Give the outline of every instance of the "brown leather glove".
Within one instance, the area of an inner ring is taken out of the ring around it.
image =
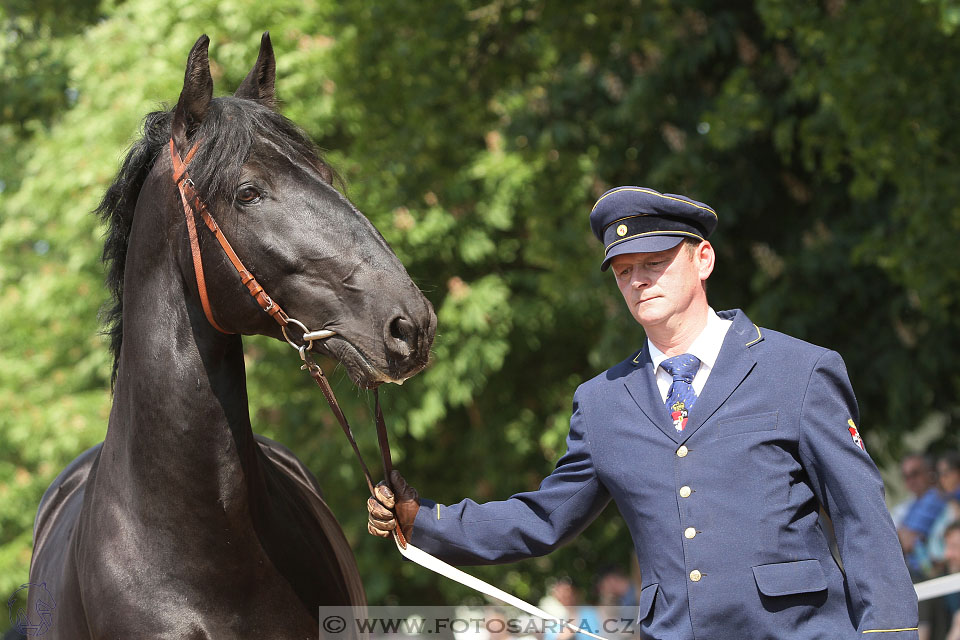
[[[398,471],[393,470],[390,477],[390,483],[395,491],[390,488],[385,482],[380,482],[375,488],[376,499],[370,497],[367,502],[368,515],[368,532],[379,537],[390,537],[398,522],[405,537],[408,541],[412,533],[414,521],[420,506],[418,493],[412,486],[408,485]]]

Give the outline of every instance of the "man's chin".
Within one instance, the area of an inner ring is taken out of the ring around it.
[[[669,318],[669,314],[664,310],[657,300],[652,300],[638,303],[634,308],[634,317],[639,323],[645,327],[650,327],[658,325],[664,322]]]

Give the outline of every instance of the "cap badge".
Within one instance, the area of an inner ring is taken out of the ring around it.
[[[617,227],[616,232],[618,236],[622,237],[626,235],[628,231],[628,227],[624,224],[622,224]]]

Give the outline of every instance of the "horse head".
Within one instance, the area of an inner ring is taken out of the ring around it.
[[[275,59],[268,32],[264,34],[256,63],[233,96],[214,98],[208,56],[209,38],[201,36],[188,56],[183,88],[169,124],[174,148],[189,164],[190,183],[248,271],[296,323],[288,325],[287,340],[299,345],[306,330],[333,336],[313,342],[313,348],[341,362],[357,385],[372,388],[383,382],[401,382],[425,367],[436,327],[436,316],[430,303],[417,288],[390,247],[366,217],[338,190],[335,172],[319,156],[305,134],[275,110]],[[210,321],[225,333],[262,334],[284,340],[284,331],[249,293],[238,272],[207,230],[197,221],[198,247],[203,266],[198,267],[183,232],[177,257],[194,305],[202,295],[198,275],[205,280]],[[167,192],[175,192],[169,163],[157,163],[166,174]],[[184,218],[179,195],[177,203],[181,231]]]

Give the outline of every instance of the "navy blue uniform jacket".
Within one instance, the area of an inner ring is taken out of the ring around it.
[[[917,601],[885,503],[882,481],[873,462],[854,437],[859,419],[855,397],[839,354],[756,326],[739,310],[719,313],[732,321],[716,363],[682,433],[675,430],[656,385],[647,348],[580,386],[575,395],[566,453],[538,490],[482,505],[468,499],[448,507],[423,499],[414,524],[412,543],[456,565],[501,563],[545,554],[581,532],[613,498],[630,529],[643,580],[638,617],[640,636],[666,640],[852,639],[899,640],[917,637]],[[817,516],[821,504],[833,521],[843,569],[835,562]]]

